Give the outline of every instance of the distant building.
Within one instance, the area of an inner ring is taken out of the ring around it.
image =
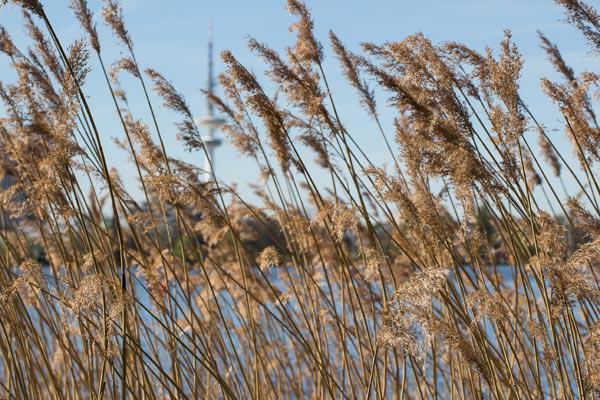
[[[206,115],[196,118],[196,124],[200,127],[205,129],[206,134],[202,136],[202,141],[206,149],[205,159],[203,168],[204,172],[203,181],[208,181],[212,180],[212,175],[215,174],[215,149],[220,146],[223,141],[214,135],[219,126],[223,124],[224,120],[215,116],[213,104],[208,97],[206,102],[207,110]],[[210,94],[214,94],[213,59],[213,43],[212,24],[209,24],[208,51],[208,75],[206,91]]]

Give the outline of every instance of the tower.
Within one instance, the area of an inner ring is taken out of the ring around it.
[[[212,180],[215,170],[215,149],[221,145],[222,141],[214,135],[215,133],[224,120],[215,116],[214,113],[213,104],[207,95],[206,104],[206,115],[196,118],[196,124],[206,132],[201,138],[206,150],[203,170],[204,172],[202,178],[205,182]],[[208,47],[208,77],[206,90],[209,95],[213,94],[214,87],[213,68],[213,38],[212,23],[209,22]]]

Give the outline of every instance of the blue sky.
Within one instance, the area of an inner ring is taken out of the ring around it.
[[[371,119],[359,110],[357,97],[341,77],[339,68],[327,45],[327,32],[332,29],[351,50],[358,50],[360,42],[400,41],[412,33],[422,32],[435,42],[460,41],[481,52],[487,46],[496,49],[505,29],[511,29],[515,41],[526,59],[522,83],[522,94],[537,118],[549,127],[561,128],[560,115],[540,90],[540,76],[557,77],[538,44],[537,29],[541,30],[560,47],[566,60],[578,72],[595,67],[597,62],[588,52],[585,42],[576,30],[565,23],[562,9],[549,0],[479,0],[380,1],[334,0],[306,1],[314,16],[316,33],[326,46],[326,70],[344,123],[370,156],[380,164],[389,160]],[[280,51],[293,43],[294,37],[287,29],[294,19],[288,14],[284,0],[269,0],[241,1],[125,0],[123,4],[127,26],[133,39],[139,61],[145,67],[152,67],[167,76],[184,95],[197,115],[204,113],[204,103],[200,91],[206,80],[206,63],[207,27],[209,19],[213,20],[216,52],[230,48],[239,60],[260,76],[264,66],[246,48],[246,40],[250,35]],[[85,86],[101,130],[111,164],[119,170],[127,182],[132,182],[135,171],[125,163],[124,156],[112,143],[111,137],[123,138],[115,112],[100,71],[94,70]],[[226,142],[217,151],[217,174],[228,183],[238,183],[240,190],[249,192],[247,184],[256,181],[257,171],[251,162],[240,158]],[[42,1],[62,40],[68,42],[83,35],[67,5],[67,0]],[[202,153],[186,153],[175,137],[175,115],[165,110],[160,113],[160,122],[169,153],[201,165]],[[100,1],[92,0],[89,5],[96,13],[104,55],[107,60],[115,61],[122,49],[99,19]],[[10,31],[16,43],[23,46],[28,43],[17,11],[10,6],[0,10],[0,23]],[[150,121],[135,82],[124,81],[133,111],[138,118]],[[6,58],[0,57],[0,80],[10,82],[14,77]],[[393,137],[393,110],[382,111],[384,127],[389,137]],[[218,73],[222,66],[217,56],[214,68]],[[569,146],[566,140],[559,139],[560,147]],[[561,129],[556,135],[563,136]]]

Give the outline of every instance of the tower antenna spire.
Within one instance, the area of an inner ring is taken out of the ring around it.
[[[213,50],[214,46],[213,41],[213,26],[212,19],[209,19],[208,26],[208,68],[207,91],[211,96],[214,92],[214,85],[213,62]],[[207,96],[207,109],[208,115],[213,115],[213,104]]]

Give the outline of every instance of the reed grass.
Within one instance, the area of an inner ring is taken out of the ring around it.
[[[6,117],[0,121],[0,170],[6,186],[0,193],[0,397],[8,399],[188,399],[307,399],[592,399],[600,393],[599,267],[600,263],[600,188],[597,177],[600,131],[594,111],[600,77],[594,72],[575,73],[550,39],[540,32],[540,44],[561,77],[558,82],[542,77],[540,96],[548,96],[560,111],[571,149],[556,146],[560,133],[550,133],[518,92],[524,60],[508,30],[498,48],[480,53],[458,42],[434,43],[422,34],[383,44],[363,43],[361,53],[350,52],[332,31],[326,45],[313,35],[314,23],[307,7],[297,0],[287,0],[296,43],[282,54],[251,38],[247,45],[268,68],[266,78],[255,77],[229,50],[220,54],[226,70],[218,77],[223,96],[205,93],[226,120],[222,129],[231,144],[261,170],[254,203],[216,174],[170,156],[164,144],[166,108],[181,117],[176,127],[181,143],[200,157],[207,154],[190,107],[170,81],[156,70],[140,65],[119,2],[106,0],[100,17],[92,15],[85,0],[72,0],[70,5],[87,38],[66,45],[38,0],[12,0],[2,7],[20,7],[32,47],[19,50],[6,30],[0,28],[0,50],[16,73],[17,81],[0,85]],[[106,149],[107,133],[101,131],[85,84],[92,64],[100,68],[122,132],[119,144],[137,178],[124,182]],[[356,139],[358,133],[342,121],[329,78],[343,73],[373,123],[374,138],[390,158],[386,168],[375,164]],[[568,22],[580,30],[594,56],[600,51],[600,18],[595,9],[579,0],[557,0]],[[132,113],[120,80],[133,80],[152,118],[144,122]],[[103,40],[117,40],[122,46],[124,57],[109,63],[101,47]],[[115,35],[101,40],[96,25],[101,19]],[[379,117],[382,109],[396,113],[393,126],[386,126]],[[337,58],[341,69],[325,69],[324,56]]]

